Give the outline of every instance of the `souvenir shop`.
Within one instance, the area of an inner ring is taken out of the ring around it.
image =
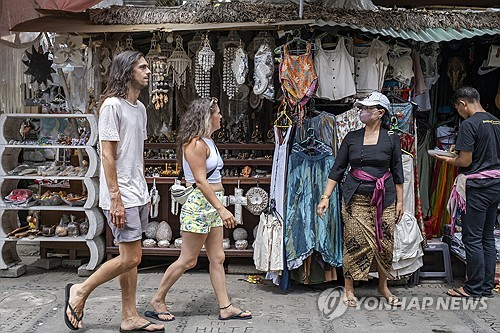
[[[34,80],[23,85],[25,107],[20,115],[17,111],[3,117],[3,155],[18,157],[19,163],[4,165],[3,186],[4,202],[11,211],[5,209],[2,225],[5,239],[42,238],[48,242],[63,242],[76,233],[92,252],[90,270],[107,257],[119,254],[97,205],[95,182],[97,166],[96,109],[99,96],[104,87],[113,57],[124,50],[133,49],[143,52],[151,70],[150,87],[139,97],[148,108],[148,138],[145,146],[144,159],[152,206],[149,225],[143,241],[143,255],[179,256],[181,243],[178,218],[180,205],[170,198],[169,190],[181,171],[176,163],[175,144],[179,118],[193,99],[200,97],[217,97],[223,116],[223,126],[213,137],[224,159],[225,204],[234,212],[239,224],[235,230],[225,230],[224,245],[227,259],[243,257],[285,290],[289,288],[291,279],[306,285],[336,280],[342,265],[342,221],[339,189],[333,192],[328,213],[321,218],[315,213],[338,150],[347,132],[362,128],[354,102],[377,90],[390,99],[390,129],[399,136],[402,150],[404,173],[404,210],[415,216],[419,228],[414,241],[422,245],[411,259],[397,267],[395,274],[402,276],[412,272],[404,268],[421,266],[426,239],[460,233],[459,221],[452,229],[445,206],[457,170],[435,161],[426,151],[433,149],[447,149],[454,141],[460,121],[450,102],[452,91],[463,85],[471,85],[479,90],[485,109],[499,117],[500,100],[499,69],[500,29],[471,36],[459,33],[454,38],[444,32],[430,40],[416,33],[412,39],[402,34],[386,35],[375,29],[360,29],[324,21],[291,21],[286,24],[226,24],[223,28],[214,23],[195,24],[188,30],[172,26],[167,30],[153,24],[156,14],[145,8],[126,13],[116,8],[90,11],[92,24],[104,24],[102,31],[83,34],[44,34],[37,44],[25,52],[24,69]],[[4,256],[2,270],[18,262],[14,243],[3,241]],[[25,228],[20,214],[14,214],[29,206],[29,216],[38,223]],[[50,177],[67,178],[70,184],[65,192],[62,180],[33,185],[41,177],[48,182]],[[184,13],[168,11],[170,22],[182,21]],[[55,156],[47,156],[47,145],[57,147]],[[10,179],[22,178],[26,184],[20,187]],[[139,30],[140,24],[148,24],[150,29]],[[82,230],[83,221],[91,226]]]

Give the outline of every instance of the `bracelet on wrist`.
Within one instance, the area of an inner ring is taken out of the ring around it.
[[[321,197],[322,201],[324,199],[328,199],[331,197],[328,195],[322,195]]]

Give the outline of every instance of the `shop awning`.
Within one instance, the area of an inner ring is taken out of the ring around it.
[[[340,24],[332,21],[327,21],[317,20],[315,23],[309,24],[313,27],[320,27],[328,29],[349,28],[376,35],[388,36],[408,40],[412,40],[420,42],[439,42],[457,40],[466,39],[480,36],[500,34],[500,29],[464,29],[458,30],[451,28],[447,29],[439,28],[432,28],[424,29],[419,31],[407,30],[384,29],[366,28],[353,25]]]

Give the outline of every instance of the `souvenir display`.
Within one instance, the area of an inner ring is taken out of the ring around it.
[[[223,241],[223,248],[226,249],[230,249],[231,245],[230,244],[230,239],[228,238],[224,238]]]
[[[255,95],[261,95],[266,98],[272,100],[274,97],[274,84],[273,80],[274,68],[274,64],[273,55],[270,46],[267,44],[261,44],[255,56],[254,79],[254,86],[253,91]]]
[[[222,87],[224,91],[227,95],[229,99],[233,99],[235,97],[237,90],[237,85],[236,78],[233,72],[232,67],[234,60],[235,62],[236,52],[241,44],[241,48],[243,45],[236,32],[231,31],[228,36],[227,40],[223,44],[223,57],[222,80]]]
[[[131,51],[135,50],[133,46],[133,39],[131,35],[130,35],[126,38],[125,47],[124,45],[124,50],[133,50]]]
[[[235,80],[238,85],[241,85],[245,83],[247,72],[248,74],[248,55],[243,49],[242,45],[240,40],[240,43],[234,55],[234,59],[231,66]]]
[[[32,48],[32,52],[25,51],[26,56],[29,60],[21,60],[28,68],[24,73],[31,76],[31,83],[35,82],[46,85],[48,80],[52,82],[51,74],[56,72],[52,67],[51,68],[53,61],[49,59],[49,52],[44,52],[40,45],[37,50],[33,45]]]
[[[156,237],[156,234],[159,227],[159,222],[155,221],[150,221],[152,222],[149,222],[148,226],[145,232],[146,237],[151,239]]]
[[[244,240],[239,240],[235,241],[235,248],[239,250],[243,250],[247,249],[248,245],[248,242],[245,238]]]
[[[257,186],[258,187],[253,187],[249,189],[246,193],[247,201],[246,209],[250,211],[253,215],[259,215],[267,209],[269,201],[268,193],[264,189]]]
[[[167,75],[172,73],[173,83],[175,85],[178,87],[184,86],[186,82],[187,72],[189,70],[191,70],[192,65],[192,61],[186,53],[183,47],[183,39],[179,34],[176,38],[176,46],[170,57],[166,60],[167,66]]]
[[[203,97],[210,97],[211,77],[211,71],[215,63],[215,52],[211,49],[210,42],[207,34],[201,47],[198,51],[195,56],[195,70],[194,68],[195,76],[195,88],[198,96]]]
[[[156,247],[156,241],[153,239],[145,239],[143,242],[143,247],[148,248]]]
[[[157,242],[157,246],[161,248],[168,248],[170,246],[170,242],[167,240],[161,240]]]
[[[247,231],[243,228],[239,227],[239,228],[234,229],[233,234],[233,238],[235,241],[242,240],[246,240],[248,236],[248,235]]]
[[[118,40],[113,51],[113,58],[117,56],[119,54],[125,50],[121,42],[119,41]]]
[[[160,223],[156,233],[156,240],[160,241],[164,241],[165,240],[169,242],[171,241],[172,237],[172,230],[170,226],[166,221],[165,221],[160,222]]]
[[[75,67],[83,67],[84,65],[83,59],[81,51],[81,47],[83,43],[82,37],[78,36],[60,35],[55,36],[53,62],[60,67],[64,67],[69,64]]]

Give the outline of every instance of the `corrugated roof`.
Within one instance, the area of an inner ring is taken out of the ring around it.
[[[349,28],[377,35],[390,36],[395,38],[399,38],[407,40],[412,40],[422,42],[439,42],[466,39],[479,36],[500,34],[500,29],[469,29],[471,30],[464,29],[458,30],[454,29],[430,28],[418,31],[408,30],[383,29],[359,27],[354,25],[350,25],[338,23],[331,21],[316,20],[315,23],[310,24],[311,26],[326,27],[324,26]]]

